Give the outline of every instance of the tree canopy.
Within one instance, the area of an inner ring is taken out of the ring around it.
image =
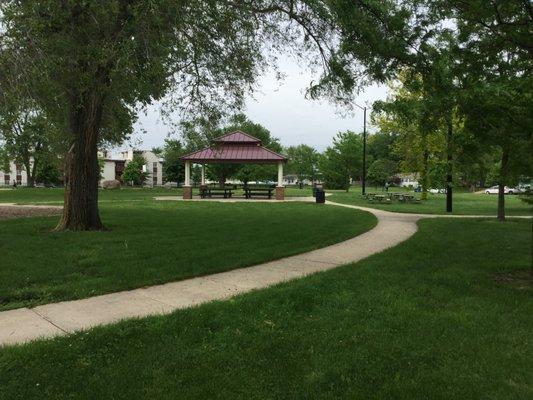
[[[288,163],[286,171],[297,176],[298,182],[301,182],[306,179],[310,181],[316,180],[318,171],[318,166],[319,154],[313,147],[303,144],[286,148],[285,152],[288,159]]]
[[[344,189],[348,191],[352,180],[360,177],[362,173],[362,145],[363,147],[362,135],[349,131],[338,133],[333,140],[333,144],[326,149],[319,161],[319,165],[323,180],[327,187],[331,189]]]

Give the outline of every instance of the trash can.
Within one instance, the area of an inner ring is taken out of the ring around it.
[[[321,203],[321,204],[325,203],[325,190],[324,192],[323,188],[316,188],[315,196],[316,202],[317,203]]]

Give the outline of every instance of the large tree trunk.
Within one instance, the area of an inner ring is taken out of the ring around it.
[[[27,177],[27,187],[31,187],[29,188],[35,187],[35,181],[34,177],[30,174],[28,174]]]
[[[453,125],[452,116],[450,115],[447,120],[447,133],[446,137],[447,153],[447,175],[446,179],[447,183],[446,198],[446,211],[451,213],[453,209],[452,207],[453,193],[453,154]]]
[[[502,222],[505,221],[505,186],[507,182],[507,176],[509,157],[509,151],[507,147],[504,147],[502,153],[501,165],[500,174],[498,193],[498,204],[497,219]]]
[[[35,185],[35,168],[30,167],[30,163],[29,156],[27,160],[25,159],[23,164],[26,171],[27,177],[27,186],[30,187],[34,187]],[[34,160],[34,165],[35,163],[35,158]]]
[[[73,143],[66,157],[66,185],[63,215],[55,230],[74,230],[78,231],[97,230],[102,230],[103,226],[99,216],[98,203],[98,187],[100,174],[97,153],[98,138],[102,117],[102,97],[94,94],[83,102],[76,98],[71,99],[71,111],[69,117],[69,129],[73,139]]]

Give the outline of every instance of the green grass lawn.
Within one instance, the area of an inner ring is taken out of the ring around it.
[[[16,189],[9,188],[0,190],[0,203],[37,204],[62,204],[64,196],[64,188],[28,188],[20,187]],[[103,203],[108,202],[123,201],[127,200],[132,201],[148,200],[158,196],[182,196],[182,188],[165,188],[161,187],[151,188],[139,188],[123,187],[125,188],[110,190],[99,189],[99,201]],[[301,189],[293,187],[286,187],[285,194],[286,197],[299,197],[312,196],[312,189],[308,187]],[[194,189],[193,194],[198,196],[198,189]],[[242,195],[242,191],[237,191],[235,195]]]
[[[64,197],[64,188],[30,188],[20,187],[15,189],[0,190],[0,203],[39,204],[62,204]],[[174,196],[181,196],[183,190],[175,188],[168,189],[160,187],[154,188],[125,188],[110,190],[99,189],[99,202],[130,201],[149,200],[156,196],[163,196],[167,195]]]
[[[251,265],[326,246],[354,236],[370,229],[375,225],[376,219],[370,214],[342,208],[300,203],[244,203],[121,201],[100,204],[103,223],[112,230],[108,232],[49,232],[59,217],[24,218],[0,221],[0,310],[85,297],[213,273]]]
[[[418,233],[401,245],[358,263],[240,296],[229,301],[212,303],[164,316],[128,321],[70,336],[0,350],[0,399],[18,399],[360,399],[531,399],[533,395],[533,291],[499,282],[497,275],[531,267],[531,221],[509,221],[503,224],[485,220],[423,220]]]
[[[446,194],[428,194],[428,200],[417,203],[401,203],[396,201],[389,204],[372,203],[361,197],[361,192],[359,188],[352,188],[348,193],[341,191],[331,191],[332,194],[327,197],[327,200],[342,203],[387,210],[398,212],[436,214],[446,214]],[[497,210],[497,196],[483,194],[464,192],[458,192],[453,194],[453,214],[468,215],[492,215],[496,216]],[[505,197],[506,203],[506,213],[509,215],[533,215],[533,208],[515,195],[509,195]],[[369,188],[367,193],[382,193],[381,190],[376,191]],[[399,191],[396,188],[390,188],[391,192]],[[420,194],[416,192],[416,196],[419,198]]]

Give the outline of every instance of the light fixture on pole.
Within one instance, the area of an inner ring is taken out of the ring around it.
[[[367,107],[365,106],[363,107],[355,103],[354,104],[364,112],[363,136],[363,160],[362,177],[361,181],[362,189],[362,195],[365,195],[366,187],[366,141],[367,137],[366,132],[366,125]]]

